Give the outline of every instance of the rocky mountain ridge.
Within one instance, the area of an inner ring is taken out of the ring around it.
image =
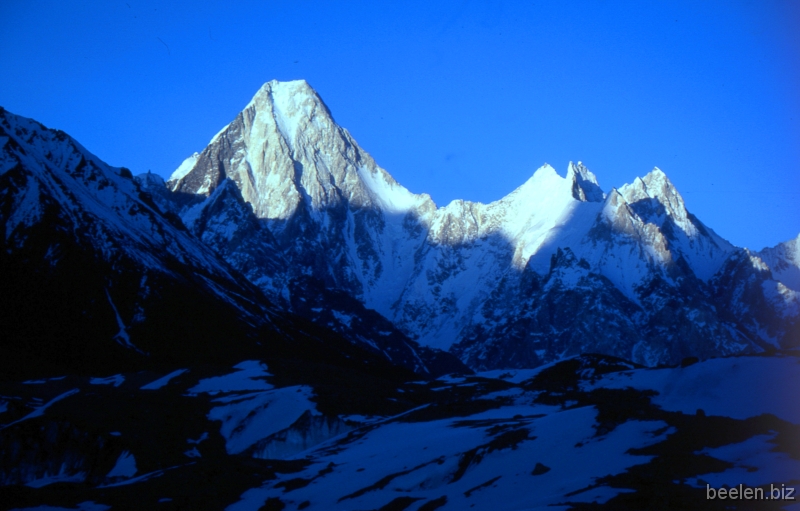
[[[570,164],[564,178],[547,164],[510,195],[488,205],[457,200],[438,208],[427,194],[413,195],[381,168],[333,118],[323,101],[305,81],[266,83],[237,117],[218,133],[203,151],[188,158],[166,183],[174,198],[164,205],[181,217],[188,228],[274,299],[291,308],[293,282],[310,278],[325,288],[344,293],[379,313],[400,331],[424,345],[450,350],[474,368],[526,367],[580,352],[601,352],[648,364],[674,363],[686,356],[712,356],[798,345],[798,294],[792,277],[799,266],[786,249],[763,252],[776,268],[775,274],[759,255],[733,246],[687,211],[682,198],[665,174],[657,168],[642,178],[604,194],[596,178],[583,164]],[[221,195],[235,195],[238,189],[240,220],[227,219],[224,207],[212,213]],[[560,324],[552,311],[565,310],[584,326]],[[259,262],[265,246],[271,260]],[[747,294],[734,290],[745,285]]]

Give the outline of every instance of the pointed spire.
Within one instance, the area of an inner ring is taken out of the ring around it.
[[[647,195],[657,200],[666,206],[673,216],[681,217],[685,217],[686,214],[684,201],[674,185],[669,179],[664,172],[657,167],[653,167],[655,168],[642,179],[647,191]]]
[[[569,161],[566,179],[571,184],[572,196],[576,199],[585,202],[601,202],[605,199],[605,195],[599,185],[595,175],[579,161],[576,165]]]
[[[627,184],[620,188],[620,192],[625,198],[630,203],[649,198],[655,199],[666,206],[675,211],[681,211],[684,207],[683,200],[674,185],[662,170],[655,166],[644,178],[637,177],[632,184]]]

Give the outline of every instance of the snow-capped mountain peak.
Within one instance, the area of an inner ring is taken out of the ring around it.
[[[710,304],[700,307],[709,327],[686,335],[666,328],[647,335],[667,343],[657,349],[641,333],[658,317],[680,317],[687,312],[659,312],[678,296],[700,303],[710,299],[705,288],[737,250],[690,214],[680,193],[658,167],[642,178],[604,194],[595,175],[581,162],[570,163],[563,177],[547,163],[535,171],[527,181],[506,196],[489,204],[458,200],[438,209],[429,196],[412,194],[380,167],[332,117],[320,98],[305,81],[266,83],[241,113],[198,156],[189,158],[168,183],[170,189],[209,203],[182,204],[178,209],[186,224],[228,256],[230,262],[277,300],[291,296],[280,284],[310,277],[380,313],[408,336],[427,345],[443,349],[481,337],[487,332],[512,338],[524,335],[525,327],[512,334],[491,323],[499,310],[528,317],[529,311],[515,308],[533,296],[558,302],[562,293],[591,288],[606,309],[585,314],[618,325],[606,337],[621,336],[628,340],[605,352],[655,364],[678,357],[677,339],[713,338],[719,346],[705,352],[735,352],[752,345],[728,322],[724,328]],[[268,245],[279,254],[269,272],[258,269],[244,244],[232,249],[231,219],[249,215]],[[484,351],[464,348],[462,360],[484,367],[512,361],[499,356],[488,362]],[[227,178],[229,183],[228,203],[238,214],[222,215],[213,192]],[[546,357],[518,359],[515,363],[535,363],[567,353],[567,348],[538,349]],[[620,314],[636,318],[623,328],[615,318]],[[594,343],[589,333],[577,343]],[[544,320],[536,328],[555,328]],[[194,222],[202,209],[203,223]],[[252,214],[242,206],[250,203]]]
[[[657,200],[666,206],[671,206],[668,211],[678,213],[682,213],[681,209],[684,209],[684,205],[683,200],[672,183],[663,171],[656,167],[642,178],[636,177],[632,184],[626,184],[619,188],[620,193],[624,196],[627,202],[632,203],[640,200],[653,199]]]
[[[636,178],[633,183],[622,186],[618,191],[620,197],[613,199],[617,203],[621,198],[626,204],[625,211],[631,218],[622,222],[629,227],[636,226],[637,232],[649,231],[646,235],[659,237],[658,245],[662,247],[661,252],[668,250],[672,255],[663,261],[675,261],[679,258],[683,258],[697,277],[707,281],[719,270],[724,262],[736,248],[702,223],[687,210],[684,200],[674,185],[662,170],[656,167],[643,178]],[[646,226],[654,226],[657,232]]]
[[[235,120],[225,127],[199,155],[190,157],[173,174],[168,182],[171,190],[208,196],[226,177],[231,178],[241,190],[244,200],[251,203],[258,218],[283,222],[288,221],[301,209],[308,208],[310,214],[323,210],[350,205],[399,213],[430,201],[430,197],[413,195],[376,164],[372,158],[358,146],[346,130],[336,125],[323,101],[305,81],[279,82],[274,80],[263,85]]]
[[[308,127],[327,128],[333,121],[329,111],[320,98],[305,80],[299,80],[284,82],[273,80],[263,85],[244,110],[254,108],[259,112],[264,111],[272,114],[285,141],[290,147],[294,147],[298,133],[308,133]]]

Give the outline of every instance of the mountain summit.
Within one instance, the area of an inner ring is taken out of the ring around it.
[[[416,202],[425,200],[416,197],[395,182],[388,173],[379,168],[368,154],[361,150],[347,131],[336,124],[322,100],[304,80],[288,82],[270,81],[262,87],[236,119],[217,134],[203,152],[187,159],[169,179],[168,187],[175,192],[209,195],[225,178],[230,178],[240,190],[245,201],[251,203],[257,217],[276,221],[289,220],[306,204],[315,211],[337,207],[345,203],[361,208],[387,208],[391,210],[407,210]]]
[[[217,134],[203,151],[187,159],[166,183],[174,197],[170,207],[198,237],[211,240],[210,245],[276,301],[292,308],[304,291],[303,280],[312,279],[323,289],[344,293],[367,309],[376,311],[401,332],[425,345],[450,350],[475,369],[534,365],[592,350],[648,364],[673,363],[687,356],[709,356],[754,351],[797,344],[797,292],[781,283],[761,259],[729,244],[687,210],[679,193],[661,169],[605,194],[594,175],[581,162],[569,164],[564,178],[546,164],[523,184],[501,200],[486,204],[457,200],[438,208],[427,194],[415,195],[400,185],[363,150],[346,130],[336,124],[324,102],[305,81],[266,83],[238,116]],[[243,220],[235,223],[209,219],[227,214],[224,208],[211,209],[221,192],[240,196]],[[730,290],[741,284],[737,279],[756,279],[764,283],[748,296],[759,305],[739,305],[742,296]],[[254,251],[267,248],[273,264],[260,265]],[[236,235],[251,224],[249,236]],[[792,270],[781,269],[779,274],[791,277]]]

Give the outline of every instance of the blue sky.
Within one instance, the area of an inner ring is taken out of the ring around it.
[[[568,161],[582,161],[596,174],[604,191],[624,184],[658,166],[673,180],[693,213],[732,243],[756,249],[795,237],[800,226],[800,1],[544,2],[263,2],[35,1],[6,0],[0,4],[0,106],[65,131],[110,164],[169,175],[187,155],[201,150],[218,130],[233,119],[265,81],[304,78],[320,93],[335,117],[381,165],[412,192],[428,192],[440,206],[456,198],[487,202],[500,198],[524,182],[539,165],[548,162],[564,175]]]

